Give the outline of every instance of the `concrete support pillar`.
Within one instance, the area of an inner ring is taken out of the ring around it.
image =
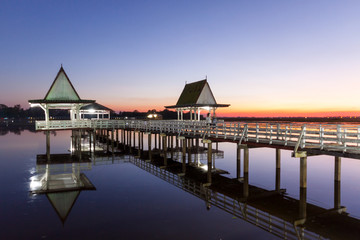
[[[46,131],[46,149],[47,161],[50,161],[50,131]]]
[[[281,165],[281,151],[280,149],[276,149],[276,176],[275,187],[276,191],[280,191],[280,185],[281,187],[280,181]]]
[[[154,148],[157,149],[157,135],[155,132],[154,137]]]
[[[114,130],[116,131],[116,148],[119,148],[119,129]]]
[[[110,146],[109,139],[109,130],[106,130],[106,138],[107,152],[109,152],[109,144]]]
[[[93,153],[95,153],[96,147],[95,149],[96,145],[96,131],[94,128],[93,135]]]
[[[162,141],[163,145],[162,143],[163,150],[164,166],[167,166],[167,138],[166,134],[161,134],[162,136]]]
[[[341,207],[341,158],[339,157],[335,157],[335,162],[334,181],[334,208],[336,209],[340,209]]]
[[[172,160],[174,157],[174,150],[173,146],[174,136],[168,136],[170,137],[169,141],[170,139],[170,144],[171,158]]]
[[[138,155],[140,158],[141,154],[141,133],[139,130],[138,135]]]
[[[186,171],[186,141],[185,137],[179,137],[179,138],[182,142],[182,172],[185,173]]]
[[[152,134],[150,133],[148,133],[148,152],[150,162],[152,159],[152,148],[151,144],[152,144],[151,142],[152,138]]]
[[[300,157],[300,187],[302,188],[306,188],[307,186],[307,157]]]
[[[189,165],[192,161],[191,157],[192,157],[191,149],[192,151],[191,146],[191,139],[187,139],[187,145],[188,159],[188,163]]]
[[[244,152],[244,174],[249,172],[249,151],[248,147],[244,147],[246,148],[243,148]]]
[[[114,129],[112,129],[111,132],[111,146],[112,154],[114,154]]]

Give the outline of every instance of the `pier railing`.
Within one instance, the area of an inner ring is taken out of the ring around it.
[[[205,201],[207,206],[215,206],[237,217],[255,225],[281,238],[288,239],[322,239],[320,235],[314,233],[298,226],[291,222],[282,219],[267,212],[258,209],[248,204],[237,199],[215,191],[210,188],[205,187],[200,183],[187,178],[183,178],[177,174],[171,172],[137,158],[131,158],[130,162],[142,169],[187,192]]]
[[[149,132],[157,132],[171,134],[175,134],[181,136],[190,136],[206,138],[215,138],[234,141],[238,142],[239,144],[249,142],[293,147],[295,152],[299,149],[311,148],[319,150],[330,151],[360,153],[360,125],[313,124],[287,123],[257,123],[235,122],[226,122],[210,124],[205,121],[197,121],[155,120],[151,121],[145,120],[70,120],[66,121],[36,121],[36,130],[52,130],[75,129],[131,129]]]

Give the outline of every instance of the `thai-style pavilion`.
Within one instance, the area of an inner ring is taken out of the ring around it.
[[[31,107],[39,106],[44,110],[45,114],[45,121],[48,122],[50,118],[49,113],[49,109],[61,109],[70,110],[70,120],[80,120],[80,111],[83,106],[90,104],[95,103],[95,100],[85,100],[80,98],[78,94],[64,70],[62,66],[59,71],[46,95],[43,99],[29,100]]]
[[[217,104],[213,94],[207,81],[207,79],[187,84],[185,86],[176,104],[171,106],[165,106],[165,108],[175,108],[177,112],[178,116],[178,120],[184,120],[184,111],[189,111],[190,115],[190,120],[200,120],[201,109],[207,111],[213,119],[217,116],[215,112],[217,108],[222,107],[227,107],[231,104]]]

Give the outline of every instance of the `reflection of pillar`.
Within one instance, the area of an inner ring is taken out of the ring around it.
[[[249,176],[248,172],[244,172],[243,181],[243,197],[246,198],[249,196],[249,178],[248,174]]]
[[[129,152],[132,153],[132,136],[130,135],[132,135],[130,130],[127,132],[128,136],[128,140]]]
[[[246,198],[249,196],[249,162],[249,150],[247,146],[245,146],[244,148],[243,146],[244,156],[244,163],[243,182],[243,197]]]
[[[240,153],[241,155],[241,150],[239,146],[240,145],[237,145],[236,158],[236,176],[239,181],[240,178],[241,166],[240,163],[241,165],[241,160]]]
[[[339,157],[335,157],[335,168],[334,185],[334,208],[336,209],[340,209],[341,201],[341,193],[340,189],[341,185],[340,183],[341,179],[341,158]]]
[[[212,173],[212,144],[211,140],[207,139],[203,140],[204,143],[207,143],[208,150],[207,157],[207,167],[208,165],[207,174],[207,183],[210,184],[211,184],[212,180],[211,171]]]
[[[299,217],[300,219],[304,219],[305,221],[306,217],[306,200],[307,190],[306,186],[305,188],[300,187],[300,198],[299,205],[300,203],[299,208]]]
[[[280,171],[281,167],[280,169],[281,163],[281,151],[280,149],[276,149],[276,178],[275,187],[276,191],[280,191]]]
[[[46,131],[46,150],[47,160],[50,161],[50,131]]]

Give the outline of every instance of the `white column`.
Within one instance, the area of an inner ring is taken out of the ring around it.
[[[198,121],[200,121],[201,120],[200,115],[200,108],[198,108]]]

